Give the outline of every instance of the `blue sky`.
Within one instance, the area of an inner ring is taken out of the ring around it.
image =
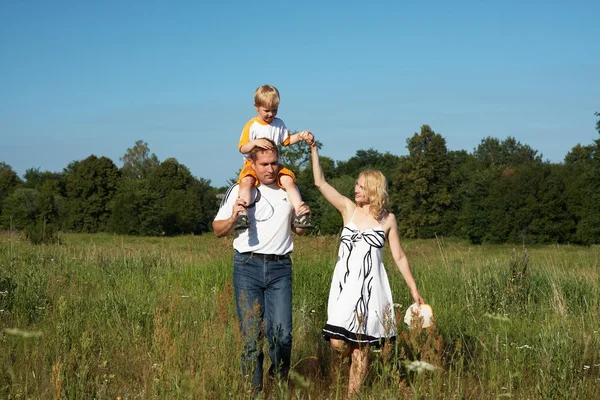
[[[29,168],[59,172],[73,160],[81,160],[92,154],[109,157],[120,167],[120,157],[141,138],[161,160],[173,156],[196,176],[211,180],[214,186],[224,185],[242,165],[237,145],[243,124],[254,115],[253,92],[260,84],[271,83],[281,91],[280,116],[291,130],[310,129],[323,144],[322,154],[337,160],[347,160],[359,150],[369,148],[398,155],[407,155],[406,140],[427,123],[446,139],[448,149],[472,151],[487,135],[501,139],[512,136],[543,154],[544,159],[559,163],[573,146],[591,144],[597,137],[594,112],[600,110],[600,1],[491,1],[367,2],[343,1],[261,2],[237,1],[206,2],[113,1],[89,2],[60,0],[56,2],[28,1],[2,1],[0,7],[0,158],[21,175]]]

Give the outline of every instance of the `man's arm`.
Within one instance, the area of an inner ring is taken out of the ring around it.
[[[229,218],[224,220],[214,220],[212,224],[214,234],[218,237],[228,236],[233,231],[233,227],[235,222],[235,218],[233,216]]]
[[[237,190],[235,190],[231,194],[232,189],[227,194],[227,198],[225,202],[216,217],[222,217],[222,219],[214,219],[212,225],[214,234],[218,237],[222,237],[228,235],[234,231],[233,227],[237,218],[238,212],[245,211],[246,209],[244,200],[239,197],[236,197],[235,201],[232,206],[231,205],[231,198],[228,198],[229,195],[233,196],[237,196]],[[231,214],[227,213],[226,211],[227,207],[232,207]]]

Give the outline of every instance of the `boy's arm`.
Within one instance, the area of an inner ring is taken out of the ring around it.
[[[267,140],[263,138],[259,138],[251,141],[248,141],[242,144],[241,140],[238,146],[240,153],[245,154],[247,154],[251,152],[254,147],[260,147],[264,149],[269,150],[273,147],[271,143]]]
[[[238,143],[238,148],[241,154],[247,154],[251,152],[254,147],[260,147],[267,150],[273,148],[270,142],[263,138],[255,139],[250,141],[250,129],[255,119],[251,119],[244,127],[240,139]]]
[[[301,141],[305,141],[308,144],[312,146],[314,142],[314,138],[313,134],[309,131],[304,130],[298,133],[290,135],[289,139],[289,143],[290,145],[295,144]]]

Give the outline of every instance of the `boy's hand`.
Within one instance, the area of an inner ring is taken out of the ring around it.
[[[273,147],[270,141],[266,140],[268,139],[260,138],[262,139],[257,139],[253,142],[255,142],[255,146],[267,150],[271,150]]]
[[[315,141],[314,139],[314,135],[309,131],[306,131],[306,130],[299,133],[301,139],[305,141],[308,145],[312,146],[313,145]]]

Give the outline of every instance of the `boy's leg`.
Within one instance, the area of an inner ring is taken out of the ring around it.
[[[285,175],[281,175],[279,180],[282,187],[286,190],[286,194],[290,203],[294,209],[296,213],[298,209],[302,203],[301,195],[291,176]]]
[[[240,180],[239,185],[238,196],[246,202],[246,204],[250,204],[251,190],[255,183],[254,177],[250,176],[246,176]],[[234,229],[239,230],[243,230],[248,228],[249,224],[248,215],[246,211],[242,212],[239,212],[236,221],[234,225]]]
[[[293,223],[294,227],[301,228],[312,228],[314,227],[311,222],[310,213],[298,215],[297,211],[302,204],[303,204],[302,200],[301,195],[291,176],[287,175],[281,175],[279,179],[279,183],[286,191],[287,196],[290,203],[294,209],[296,215],[295,215]]]

